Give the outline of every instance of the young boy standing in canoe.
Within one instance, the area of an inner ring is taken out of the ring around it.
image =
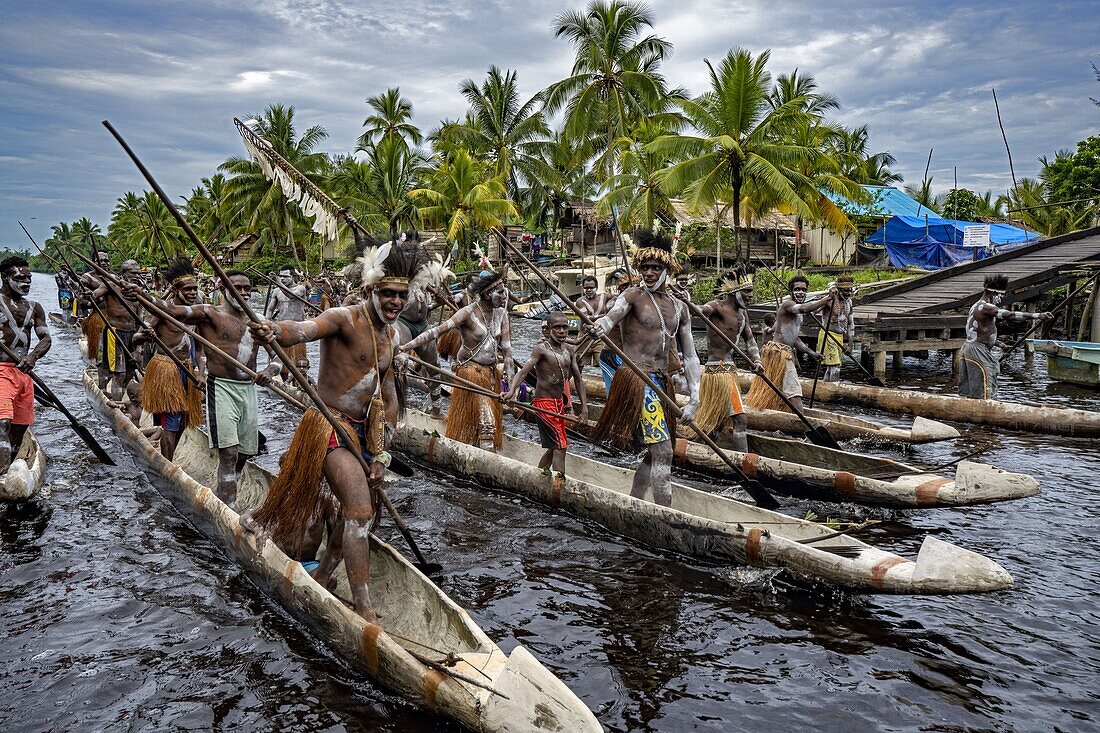
[[[539,430],[541,446],[546,450],[538,465],[541,470],[549,468],[558,473],[565,473],[565,459],[568,443],[565,427],[566,393],[568,380],[572,377],[580,403],[579,423],[587,423],[587,407],[585,387],[580,368],[576,360],[574,349],[565,343],[568,333],[568,319],[563,313],[551,313],[546,319],[548,334],[546,339],[537,343],[530,357],[516,376],[513,388],[504,394],[505,399],[510,400],[514,398],[518,386],[531,371],[535,371],[537,383],[532,406],[545,412],[534,413]]]
[[[22,443],[25,433],[34,421],[34,386],[27,373],[50,348],[52,344],[44,310],[40,304],[26,298],[31,285],[31,275],[27,260],[18,256],[12,256],[0,261],[0,275],[2,282],[0,289],[0,335],[8,347],[22,358],[14,364],[6,354],[0,354],[0,474],[6,472]],[[30,348],[32,328],[38,340],[34,350]]]

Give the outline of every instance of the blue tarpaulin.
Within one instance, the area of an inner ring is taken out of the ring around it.
[[[932,217],[894,216],[866,239],[867,243],[886,246],[890,262],[895,267],[915,266],[924,269],[935,270],[978,259],[983,259],[995,253],[1034,243],[1039,240],[1039,234],[1005,224],[990,224],[990,248],[963,245],[964,227],[981,225],[981,223]]]

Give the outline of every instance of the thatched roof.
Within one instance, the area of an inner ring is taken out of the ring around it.
[[[592,229],[609,227],[612,221],[610,214],[606,215],[599,215],[596,210],[596,203],[590,200],[585,199],[583,200],[570,200],[567,205],[575,218],[583,220],[586,226]]]
[[[795,232],[795,224],[793,218],[783,214],[774,209],[765,214],[753,216],[750,220],[742,218],[741,227],[768,231]],[[694,224],[713,225],[716,218],[716,212],[712,210],[705,212],[690,212],[686,202],[678,199],[672,199],[671,203],[676,219],[683,224]],[[723,225],[732,228],[733,224],[732,206],[726,211],[722,221]]]

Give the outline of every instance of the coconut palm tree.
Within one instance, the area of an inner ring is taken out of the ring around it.
[[[768,99],[769,103],[773,109],[779,109],[795,100],[800,109],[812,115],[823,116],[826,112],[838,110],[840,106],[838,99],[834,95],[817,91],[818,85],[812,75],[800,74],[797,68],[790,74],[782,74],[777,77]]]
[[[538,154],[550,132],[542,113],[537,107],[539,100],[538,96],[521,103],[516,72],[511,70],[502,71],[494,65],[489,68],[486,79],[479,85],[473,79],[466,79],[460,85],[460,91],[470,106],[464,122],[454,126],[445,133],[473,154],[491,160],[495,173],[507,182],[509,193],[515,202],[521,197],[521,183],[528,184],[535,178]]]
[[[225,199],[234,217],[238,216],[247,229],[259,233],[259,247],[281,246],[284,241],[296,259],[300,257],[297,240],[308,236],[310,226],[297,204],[287,200],[279,184],[267,178],[259,164],[249,158],[233,157],[218,167],[232,176],[225,183]],[[323,189],[330,169],[329,161],[324,154],[314,150],[328,135],[321,125],[310,126],[299,136],[295,123],[295,110],[293,106],[270,105],[256,121],[253,131],[270,144],[274,150],[305,176]]]
[[[480,161],[463,148],[457,148],[450,155],[437,158],[435,166],[427,174],[424,185],[409,192],[410,199],[418,204],[419,213],[424,220],[442,226],[449,241],[461,243],[460,252],[464,255],[476,234],[502,225],[507,218],[519,215],[513,203],[508,197],[506,186],[502,177],[494,172],[493,168],[487,161]]]
[[[390,240],[396,239],[402,229],[418,226],[420,214],[408,195],[416,186],[426,160],[419,150],[411,149],[401,140],[383,137],[368,150],[366,160],[359,160],[349,156],[338,159],[330,179],[330,187],[337,202],[349,208],[359,221],[372,230],[387,233]]]
[[[770,104],[771,79],[766,67],[770,54],[766,51],[755,57],[744,49],[734,49],[729,52],[716,68],[707,61],[711,88],[695,100],[679,100],[678,104],[698,135],[665,135],[650,143],[646,150],[682,160],[663,171],[661,184],[670,195],[683,192],[690,209],[712,211],[717,204],[733,211],[735,241],[740,251],[739,232],[744,198],[779,206],[806,217],[813,217],[816,211],[806,198],[814,183],[798,170],[813,162],[822,153],[815,147],[789,139],[791,131],[797,124],[808,124],[814,120],[804,109],[807,100],[795,96],[776,108]]]
[[[612,177],[608,183],[608,190],[597,206],[597,211],[604,216],[617,207],[619,218],[624,227],[650,227],[655,218],[667,218],[674,214],[669,195],[660,185],[664,171],[672,162],[667,155],[647,149],[649,143],[670,132],[667,128],[653,121],[643,120],[635,125],[630,135],[617,141],[619,173]]]
[[[365,130],[359,137],[357,142],[359,150],[366,150],[383,140],[390,139],[409,145],[420,145],[424,139],[420,129],[411,122],[413,110],[412,103],[401,95],[398,87],[393,87],[378,95],[367,98],[366,103],[374,111],[364,119],[363,126]]]
[[[110,238],[126,256],[148,264],[164,264],[186,251],[186,235],[164,203],[155,192],[147,191],[140,195],[130,192],[119,198],[113,213],[108,232]]]
[[[527,190],[527,211],[539,211],[538,222],[555,232],[560,232],[566,206],[571,199],[587,200],[596,196],[597,180],[589,165],[594,155],[591,139],[579,139],[568,136],[561,130],[556,130],[539,149],[534,175]]]
[[[902,177],[888,169],[897,163],[895,157],[888,152],[869,153],[869,134],[866,124],[852,129],[842,128],[841,133],[833,139],[832,156],[840,163],[841,171],[845,176],[862,184],[871,185],[890,186],[901,181]]]

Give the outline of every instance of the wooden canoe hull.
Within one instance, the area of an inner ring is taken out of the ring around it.
[[[341,599],[351,598],[342,566],[338,571],[337,596],[318,585],[298,563],[285,555],[273,542],[261,542],[239,524],[239,515],[219,500],[209,486],[216,481],[217,453],[207,447],[205,435],[192,428],[183,433],[175,455],[180,464],[167,462],[122,413],[106,406],[91,368],[84,373],[84,389],[93,408],[110,423],[152,481],[199,530],[219,544],[265,590],[350,665],[405,700],[451,718],[474,731],[602,731],[591,713],[566,686],[520,646],[507,656],[484,633],[465,612],[392,547],[371,535],[371,595],[386,628],[366,622]],[[481,679],[506,698],[438,672],[420,662],[386,630],[457,655],[461,660],[453,669],[460,674]],[[260,504],[272,474],[249,462],[240,476],[238,501],[242,508]]]
[[[1040,493],[1039,484],[1032,476],[1008,472],[985,464],[966,461],[959,463],[953,479],[920,471],[896,462],[768,436],[751,436],[750,447],[761,447],[769,453],[724,450],[725,455],[748,476],[781,493],[790,493],[819,500],[848,502],[870,506],[917,509],[964,506],[1025,498]],[[693,440],[693,431],[689,428],[680,428],[674,450],[675,465],[728,481],[737,481],[737,476],[710,448]],[[895,468],[903,475],[886,480],[874,477],[873,469]],[[592,405],[589,409],[590,420],[597,420],[602,406]],[[810,463],[797,460],[804,455]],[[861,466],[871,475],[862,475]]]
[[[61,313],[51,311],[47,314],[51,323],[62,328],[75,329],[78,327],[78,321],[73,320],[66,322]]]
[[[0,501],[20,501],[29,499],[38,494],[44,484],[47,465],[46,455],[30,429],[25,434],[22,444],[7,472],[0,476]]]
[[[918,444],[953,439],[960,436],[959,430],[939,422],[918,417],[910,429],[896,428],[861,418],[820,410],[808,410],[804,413],[815,427],[825,427],[835,439],[870,439],[885,443]],[[746,408],[749,429],[772,431],[798,436],[806,435],[806,425],[793,413],[776,410],[756,410]],[[585,385],[589,398],[606,399],[606,389],[602,379],[594,376],[585,376]],[[687,396],[677,396],[680,404],[686,404]]]
[[[999,565],[983,556],[927,536],[915,562],[870,546],[848,535],[832,536],[828,527],[742,503],[720,495],[674,483],[671,508],[630,496],[632,471],[576,455],[567,457],[567,476],[542,471],[536,467],[542,448],[506,434],[499,455],[442,437],[442,423],[411,409],[395,434],[395,448],[483,485],[518,494],[600,524],[612,531],[654,547],[696,557],[761,567],[782,567],[798,578],[826,583],[858,592],[913,594],[973,593],[1011,588],[1013,578]],[[843,557],[828,548],[840,548],[856,555]],[[829,536],[811,545],[798,541]]]
[[[939,420],[984,425],[1029,432],[1071,436],[1100,436],[1100,412],[993,400],[972,399],[954,395],[933,394],[924,391],[874,387],[870,385],[819,381],[815,400],[826,403],[850,405]],[[804,397],[808,397],[812,390],[812,380],[800,379]],[[751,381],[752,374],[739,372],[738,379],[743,390]]]
[[[1048,375],[1052,380],[1093,388],[1100,387],[1100,344],[1088,342],[1068,342],[1049,340],[1029,340],[1026,347],[1047,357]]]

